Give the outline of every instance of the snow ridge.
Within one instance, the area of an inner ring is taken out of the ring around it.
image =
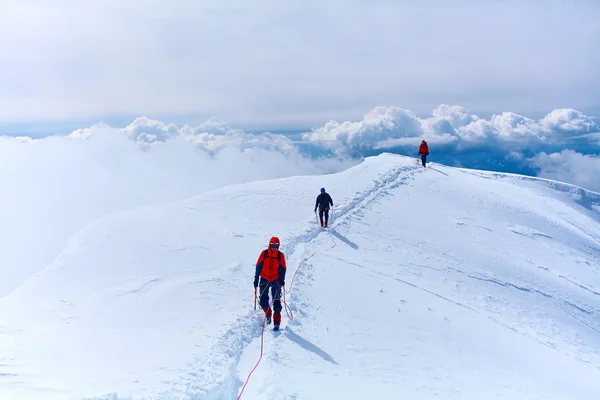
[[[430,164],[426,169],[403,157],[383,154],[339,174],[288,178],[227,187],[177,203],[136,210],[105,219],[77,235],[60,259],[10,297],[0,301],[0,317],[7,317],[0,334],[0,398],[80,399],[213,400],[236,399],[252,370],[241,399],[360,398],[519,398],[521,394],[552,400],[596,398],[600,393],[600,261],[598,203],[594,193],[555,187],[554,183]],[[280,332],[262,331],[263,312],[253,309],[252,279],[254,258],[271,235],[280,237],[288,266],[284,299],[287,312]],[[321,229],[312,211],[313,189],[326,186],[335,198],[328,229]],[[49,348],[38,340],[40,333],[56,346]],[[81,357],[92,361],[82,368]]]
[[[262,312],[249,311],[247,315],[237,319],[222,335],[218,343],[213,347],[207,360],[197,360],[189,365],[186,373],[176,381],[167,382],[173,386],[173,390],[158,396],[158,400],[169,399],[210,400],[233,399],[237,397],[243,383],[238,374],[237,367],[244,350],[256,339],[261,337],[263,319]],[[282,250],[287,254],[288,264],[288,274],[297,272],[289,267],[295,264],[291,261],[301,259],[294,285],[310,284],[313,265],[308,261],[317,251],[309,244],[320,235],[343,237],[336,232],[336,227],[349,226],[351,216],[376,201],[390,190],[404,184],[423,168],[411,166],[399,166],[393,168],[379,179],[374,181],[372,188],[356,195],[354,198],[335,207],[331,215],[330,231],[325,231],[319,227],[311,227],[288,237],[282,238]],[[308,299],[303,296],[300,291],[295,291],[293,296],[287,300],[292,312],[303,316],[305,310],[314,308]],[[297,326],[301,324],[295,319],[288,324]],[[286,293],[291,293],[293,289],[288,287]],[[288,278],[288,285],[293,283]],[[243,374],[250,371],[239,371]]]

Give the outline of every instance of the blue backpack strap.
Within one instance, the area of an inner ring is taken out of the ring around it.
[[[263,264],[264,262],[267,258],[268,257],[268,253],[266,249],[264,250],[263,251],[261,255],[262,260]]]

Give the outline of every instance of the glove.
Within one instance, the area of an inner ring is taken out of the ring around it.
[[[256,288],[258,287],[258,281],[259,281],[258,277],[255,277],[254,280],[253,284],[255,289]]]
[[[284,287],[285,285],[285,281],[282,279],[281,278],[278,282],[279,286]]]

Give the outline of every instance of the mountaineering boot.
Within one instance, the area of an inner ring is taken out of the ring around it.
[[[272,329],[276,331],[280,329],[279,328],[281,320],[281,314],[279,313],[274,313],[273,318],[274,325],[274,329]]]
[[[266,324],[269,325],[271,324],[271,319],[272,311],[270,307],[266,308],[268,309],[263,309],[265,313],[266,317]]]

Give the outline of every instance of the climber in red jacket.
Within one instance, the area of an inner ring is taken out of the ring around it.
[[[274,328],[274,330],[279,330],[281,319],[281,312],[282,308],[281,301],[282,291],[285,284],[286,263],[284,253],[279,251],[280,239],[274,236],[270,239],[268,248],[262,251],[257,261],[254,280],[254,289],[259,285],[260,299],[259,305],[265,313],[267,325],[271,323],[271,316],[273,316]],[[269,289],[273,299],[273,315],[269,302]],[[259,284],[259,275],[260,277],[260,287]]]
[[[425,140],[422,140],[422,142],[419,148],[419,153],[418,153],[421,159],[423,167],[426,167],[426,158],[429,153],[428,146]]]

